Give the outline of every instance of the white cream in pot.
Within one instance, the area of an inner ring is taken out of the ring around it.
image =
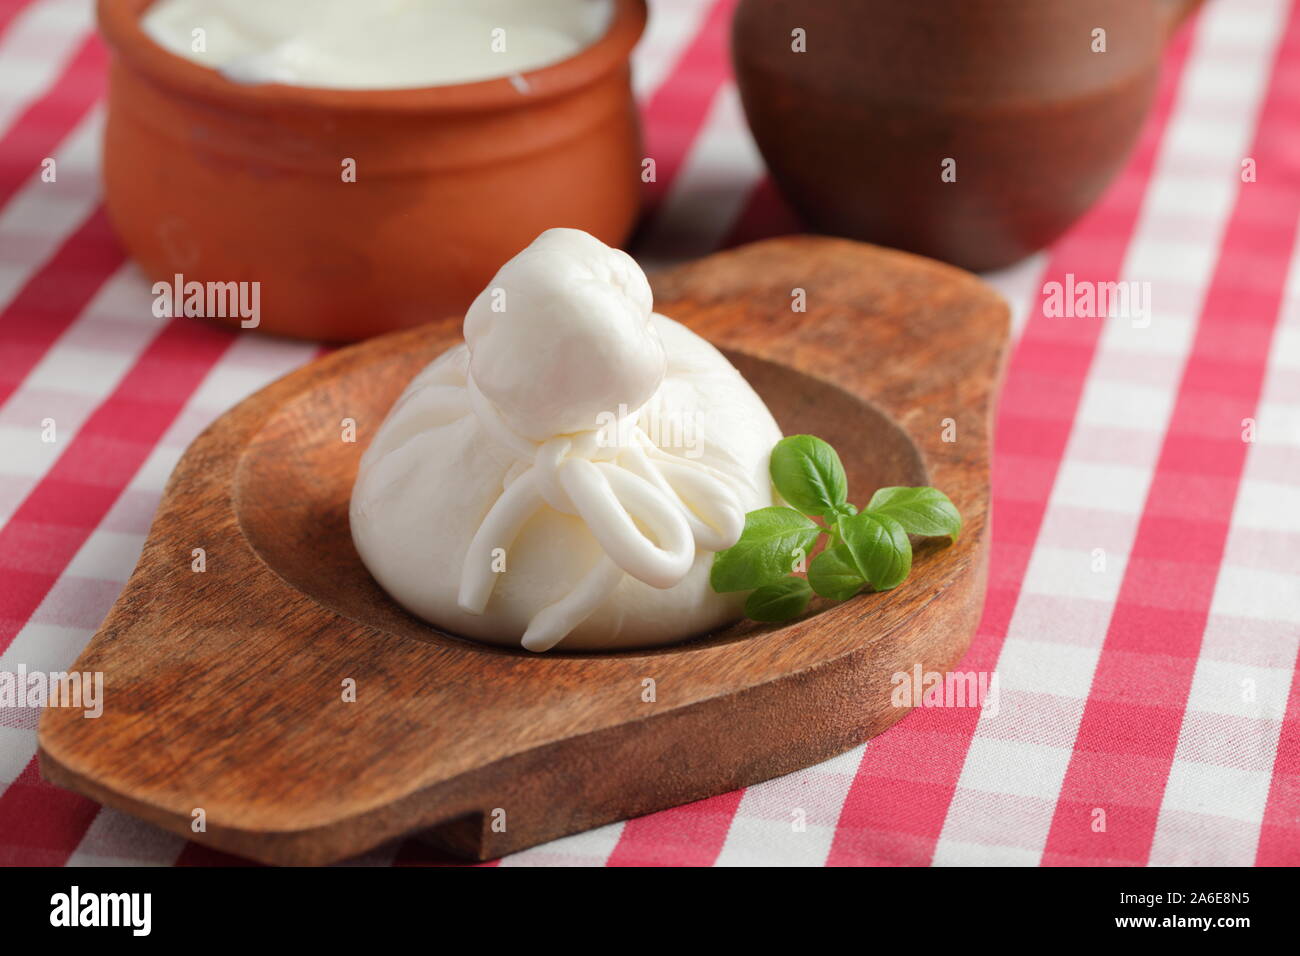
[[[714,552],[736,543],[746,512],[773,504],[768,458],[781,433],[764,403],[720,352],[685,327],[652,311],[651,289],[631,257],[576,229],[551,229],[506,264],[471,306],[464,321],[465,343],[441,355],[407,385],[363,456],[351,500],[351,530],[360,556],[379,584],[405,608],[443,629],[484,641],[543,651],[555,646],[585,650],[654,646],[709,631],[739,617],[741,596],[714,593],[707,582]]]
[[[157,0],[143,15],[142,28],[165,49],[218,70],[234,81],[346,89],[412,88],[472,82],[536,69],[566,59],[602,37],[612,16],[612,0],[278,0]]]

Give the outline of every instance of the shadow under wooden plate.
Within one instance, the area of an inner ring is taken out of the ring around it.
[[[105,674],[105,712],[96,720],[70,709],[47,709],[39,727],[40,768],[47,779],[204,843],[270,863],[324,863],[356,854],[400,834],[421,831],[457,854],[486,859],[599,825],[744,786],[824,760],[881,732],[907,712],[890,701],[894,673],[947,670],[962,656],[979,617],[987,575],[989,414],[1007,334],[1006,305],[975,277],[929,260],[842,240],[792,236],[726,252],[653,277],[657,307],[724,348],[772,409],[785,433],[817,433],[840,449],[859,505],[880,485],[932,483],[949,493],[966,520],[962,538],[952,547],[919,546],[912,577],[894,592],[864,595],[779,628],[745,623],[675,647],[617,654],[532,654],[475,644],[430,628],[389,601],[361,566],[347,530],[347,502],[360,453],[411,375],[460,338],[459,322],[445,321],[352,346],[285,377],[228,412],[195,441],[176,468],[132,580],[74,668]],[[357,443],[340,440],[344,418],[357,422]],[[206,550],[206,572],[191,571],[191,550]],[[792,311],[794,290],[805,290],[807,312]],[[202,808],[207,832],[192,833],[193,813]],[[356,681],[356,703],[342,700],[346,679]],[[655,680],[656,700],[643,701],[644,679]],[[492,827],[495,810],[505,813],[505,831]],[[948,418],[957,441],[942,440]]]

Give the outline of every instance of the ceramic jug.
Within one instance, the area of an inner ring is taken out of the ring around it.
[[[1198,0],[742,0],[733,23],[733,58],[748,121],[777,186],[812,229],[923,253],[975,271],[1004,267],[1051,243],[1092,205],[1125,162],[1153,98],[1165,41]]]
[[[646,21],[645,0],[617,0],[605,36],[565,60],[517,76],[414,89],[327,89],[271,83],[243,84],[162,48],[141,28],[140,17],[152,0],[98,0],[99,25],[112,53],[103,165],[106,209],[126,248],[151,280],[260,283],[260,331],[312,339],[353,340],[462,313],[499,267],[547,227],[569,226],[586,230],[609,244],[623,243],[639,213],[641,145],[628,59]],[[236,324],[240,317],[212,316]]]

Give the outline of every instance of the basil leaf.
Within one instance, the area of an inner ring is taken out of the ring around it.
[[[865,585],[866,581],[841,539],[813,559],[808,570],[808,581],[815,593],[836,601],[846,600],[854,595]]]
[[[842,464],[836,452],[827,442],[810,435],[797,435],[782,439],[773,449],[770,461],[770,474],[778,492],[793,507],[806,515],[831,515],[846,502],[847,481]]]
[[[840,519],[839,525],[842,541],[861,573],[876,590],[889,590],[905,580],[911,568],[912,554],[910,542],[902,525],[889,515],[868,510],[855,516]]]
[[[744,606],[745,615],[756,621],[774,623],[790,620],[804,613],[812,597],[812,590],[807,581],[801,577],[789,576],[778,581],[759,588],[749,595]]]
[[[745,525],[738,542],[730,548],[715,554],[710,575],[711,586],[719,593],[754,589],[782,578],[790,573],[797,558],[795,552],[801,549],[804,554],[810,552],[822,529],[810,519],[792,509],[783,507],[769,507],[749,512],[746,516]]]
[[[937,489],[930,487],[887,487],[879,489],[873,496],[867,510],[873,513],[886,515],[898,522],[909,533],[927,537],[950,536],[955,542],[962,526],[962,520],[958,511],[949,498]]]

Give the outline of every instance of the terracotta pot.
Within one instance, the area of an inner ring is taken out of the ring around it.
[[[1200,0],[927,0],[918,3],[899,0],[742,0],[733,24],[733,55],[749,124],[779,188],[810,225],[822,231],[912,250],[976,271],[1006,266],[1047,245],[1086,211],[1121,167],[1135,139],[1154,93],[1162,48],[1172,29]],[[806,52],[793,51],[793,30],[805,30]],[[1105,29],[1105,52],[1093,52],[1096,28]],[[955,181],[944,182],[944,160],[955,160]]]
[[[128,249],[153,280],[260,281],[261,330],[327,340],[356,339],[462,312],[500,266],[549,226],[579,227],[614,245],[624,241],[639,210],[641,146],[630,82],[629,55],[645,24],[645,0],[618,0],[606,36],[565,61],[524,74],[526,92],[505,78],[450,86],[397,90],[331,90],[273,84],[241,85],[159,47],[139,27],[139,17],[151,0],[98,0],[99,26],[113,51],[104,162],[107,211]],[[355,160],[356,182],[343,181],[343,163]]]

